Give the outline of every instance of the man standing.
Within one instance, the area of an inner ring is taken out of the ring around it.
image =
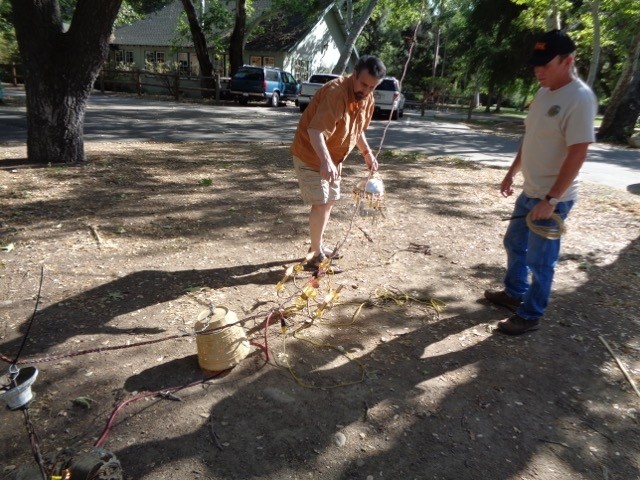
[[[553,30],[544,34],[536,43],[529,63],[534,67],[534,73],[541,86],[535,96],[526,119],[524,139],[514,160],[500,186],[500,193],[506,197],[514,193],[512,186],[515,175],[521,170],[524,180],[523,191],[516,200],[513,215],[503,240],[507,255],[507,269],[504,281],[505,289],[500,291],[485,290],[485,298],[491,302],[512,309],[516,314],[498,323],[498,331],[514,336],[538,329],[549,299],[555,266],[559,257],[560,239],[549,239],[529,229],[526,219],[527,214],[533,222],[548,222],[555,212],[564,220],[576,200],[578,185],[577,177],[585,159],[589,144],[595,141],[594,120],[597,108],[597,100],[589,87],[575,76],[575,43],[561,30]]]
[[[328,223],[333,205],[340,197],[341,164],[356,145],[370,170],[377,171],[378,163],[367,142],[364,132],[368,127],[374,111],[373,91],[386,74],[386,67],[378,58],[371,56],[363,56],[357,62],[351,76],[336,79],[326,84],[317,91],[300,119],[292,145],[290,149],[303,200],[306,205],[310,205],[309,228],[311,244],[309,252],[314,252],[313,258],[306,263],[305,268],[309,270],[317,270],[328,255],[333,258],[334,250],[323,245],[323,234]],[[340,269],[334,265],[329,269],[334,273],[340,273]]]

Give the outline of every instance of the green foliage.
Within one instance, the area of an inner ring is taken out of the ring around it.
[[[221,0],[209,1],[206,5],[206,11],[201,20],[202,24],[202,28],[207,44],[208,49],[212,49],[217,53],[225,52],[228,44],[224,40],[229,30],[233,26],[234,16]],[[193,43],[192,37],[186,13],[182,12],[179,18],[176,34],[172,42],[174,49],[179,49],[180,46]]]
[[[5,0],[0,0],[0,63],[20,62],[18,46],[11,18],[11,5],[9,1]],[[123,0],[121,7],[114,25],[114,29],[131,23],[140,19],[144,14],[157,9],[167,3],[167,0]],[[60,21],[64,23],[69,24],[72,20],[77,0],[58,0],[60,12]]]
[[[413,46],[410,68],[403,83],[403,89],[413,91],[424,89],[425,79],[431,75],[433,59],[433,33],[431,29],[432,12],[426,8],[426,3],[420,0],[381,0],[374,11],[372,16],[357,43],[357,47],[361,54],[370,54],[379,56],[387,66],[388,74],[401,79],[418,24],[417,42]]]
[[[13,26],[11,22],[11,5],[7,0],[2,1],[0,0],[0,64],[3,63],[19,62],[19,54],[17,42]]]
[[[114,24],[114,29],[127,25],[131,24],[136,21],[142,18],[144,14],[140,11],[135,9],[131,2],[124,0],[118,13],[118,15]]]
[[[522,14],[520,20],[525,28],[532,30],[545,31],[549,29],[547,22],[552,12],[557,12],[561,19],[574,19],[571,13],[575,7],[575,2],[567,0],[510,0],[516,5],[523,7]],[[567,25],[561,25],[563,28]]]
[[[414,93],[412,100],[434,89],[456,95],[469,95],[477,90],[486,93],[494,90],[510,97],[515,105],[521,104],[535,91],[536,83],[526,62],[535,34],[548,29],[548,20],[555,12],[578,46],[577,67],[582,76],[586,76],[593,51],[594,33],[593,18],[590,8],[594,1],[574,0],[380,0],[356,45],[360,54],[372,54],[380,56],[387,66],[389,74],[401,78],[407,61],[416,26],[420,25],[403,86],[406,93]],[[640,2],[636,0],[600,0],[601,53],[595,89],[602,102],[610,96],[631,50],[632,39],[640,32]],[[233,26],[234,14],[227,0],[206,0],[206,11],[201,19],[208,47],[217,53],[228,49],[227,36]],[[259,11],[257,2],[248,0],[246,6],[251,29],[264,20],[292,13],[303,13],[310,18],[328,6],[330,0],[272,0],[269,10]],[[8,0],[0,0],[0,63],[19,62],[18,50],[10,18],[11,8]],[[172,0],[124,0],[115,27],[129,23],[166,4]],[[183,15],[173,45],[193,44],[188,23]],[[77,0],[59,0],[61,21],[71,21]],[[356,19],[369,2],[352,0],[353,15]]]
[[[144,15],[152,12],[158,10],[164,6],[172,2],[174,0],[124,0],[129,4],[133,11],[138,13],[143,16]]]
[[[179,70],[179,64],[176,62],[151,62],[145,59],[145,71],[154,73],[167,74],[173,74]],[[121,63],[115,66],[118,71],[130,71],[135,69],[134,66]]]

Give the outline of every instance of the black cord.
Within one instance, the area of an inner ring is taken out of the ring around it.
[[[42,266],[38,292],[37,294],[36,303],[32,314],[20,348],[14,360],[11,365],[15,367],[22,352],[26,344],[27,339],[35,318],[38,309],[42,287],[44,274],[44,266]]]

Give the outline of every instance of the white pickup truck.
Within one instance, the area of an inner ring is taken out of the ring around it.
[[[316,91],[326,83],[341,76],[328,73],[317,73],[310,76],[307,82],[301,84],[296,103],[302,113],[306,109]]]

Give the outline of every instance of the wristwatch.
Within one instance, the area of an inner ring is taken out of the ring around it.
[[[545,199],[551,206],[555,206],[559,203],[559,199],[549,196],[551,195],[547,195],[546,194]]]

